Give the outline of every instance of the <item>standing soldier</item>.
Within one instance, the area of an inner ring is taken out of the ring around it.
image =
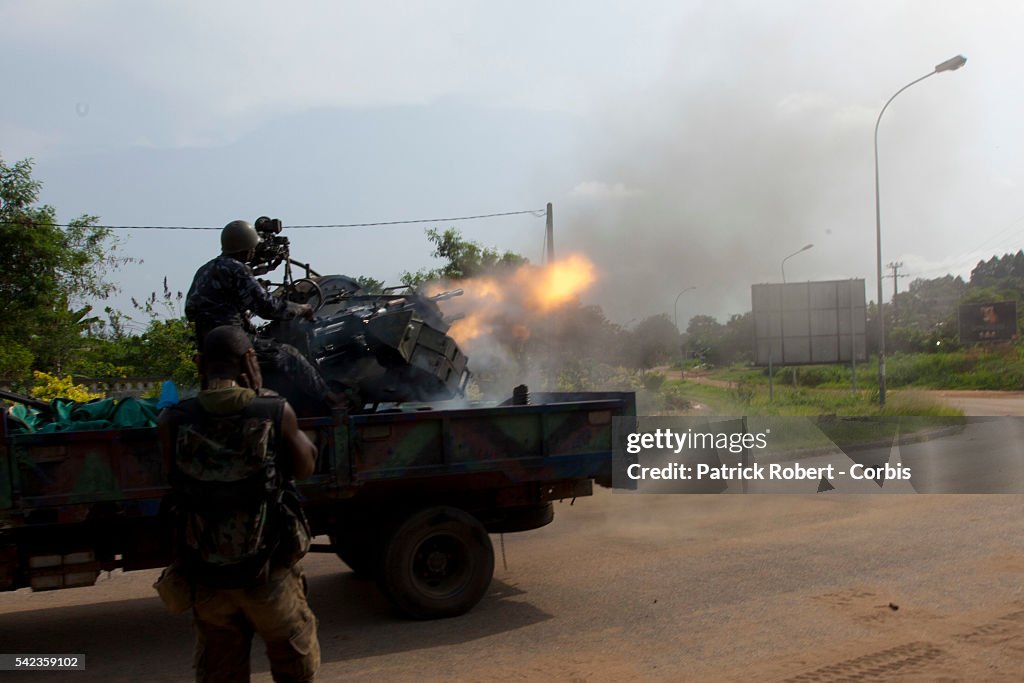
[[[241,682],[249,680],[251,642],[255,632],[265,641],[274,681],[293,683],[312,681],[319,667],[320,655],[315,618],[307,603],[306,584],[298,561],[309,548],[309,530],[294,488],[294,478],[304,479],[313,473],[317,448],[299,428],[295,413],[283,397],[261,395],[261,374],[250,339],[238,326],[215,327],[205,339],[198,363],[206,386],[195,399],[186,400],[162,412],[158,425],[159,437],[172,488],[170,507],[174,530],[174,572],[187,584],[185,610],[191,601],[197,634],[195,660],[197,682]]]

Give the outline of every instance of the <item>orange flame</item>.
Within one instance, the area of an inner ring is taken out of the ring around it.
[[[541,271],[539,280],[531,278],[530,286],[532,302],[543,311],[548,312],[576,298],[596,280],[595,268],[592,262],[580,255],[573,254],[563,260],[554,262],[544,267]]]
[[[464,317],[454,322],[449,333],[460,345],[491,334],[507,342],[527,340],[531,334],[530,323],[540,315],[550,314],[578,297],[597,279],[596,269],[593,263],[584,256],[575,254],[541,267],[526,264],[503,276],[471,278],[461,282],[447,284],[465,289],[465,295],[450,302],[452,312],[462,311]]]
[[[491,326],[487,324],[481,312],[473,312],[458,320],[453,323],[448,333],[458,343],[462,345],[467,342],[489,333],[491,330]]]

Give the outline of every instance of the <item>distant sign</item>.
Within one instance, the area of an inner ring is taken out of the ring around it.
[[[754,360],[756,365],[767,365],[771,362],[780,365],[846,363],[853,358],[866,361],[865,331],[866,327],[865,284],[863,279],[777,284],[752,285],[752,312],[754,320]]]
[[[961,343],[968,343],[1006,341],[1012,340],[1017,334],[1017,306],[1015,301],[1005,301],[1003,302],[964,304],[959,307],[959,338]]]

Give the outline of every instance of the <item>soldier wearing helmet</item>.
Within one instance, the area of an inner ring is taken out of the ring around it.
[[[185,310],[186,316],[195,326],[197,346],[201,352],[202,341],[210,330],[221,325],[239,326],[251,335],[255,332],[250,319],[253,314],[268,320],[287,320],[297,317],[313,318],[313,310],[309,305],[295,303],[273,296],[257,281],[248,265],[260,240],[260,236],[251,224],[240,219],[226,224],[221,233],[222,254],[208,262],[197,271],[187,296]]]
[[[252,225],[242,219],[227,223],[221,233],[222,254],[200,267],[188,292],[185,309],[186,317],[194,324],[198,351],[203,352],[203,341],[211,330],[224,324],[243,329],[253,340],[268,387],[287,397],[300,416],[325,414],[333,407],[347,406],[347,397],[331,391],[316,368],[294,347],[269,339],[255,339],[255,329],[250,319],[253,314],[268,320],[288,320],[298,317],[312,318],[314,312],[311,306],[288,301],[284,298],[272,296],[259,282],[248,265],[261,238]]]

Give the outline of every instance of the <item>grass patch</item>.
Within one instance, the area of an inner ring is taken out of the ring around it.
[[[963,416],[961,411],[934,400],[924,394],[907,391],[891,392],[887,397],[887,404],[884,409],[879,407],[876,396],[865,390],[854,394],[848,390],[796,388],[776,385],[773,400],[769,400],[768,385],[745,381],[736,382],[730,387],[711,386],[688,381],[666,380],[658,391],[654,405],[661,414],[691,414],[700,413],[725,416],[816,416],[825,415],[848,416],[917,416],[950,417]]]
[[[955,389],[978,390],[1024,390],[1024,347],[1004,344],[997,346],[978,346],[960,350],[940,353],[894,354],[888,357],[886,362],[887,388]],[[849,365],[818,365],[796,367],[797,389],[811,388],[849,390],[852,385],[852,372]],[[707,377],[724,381],[768,386],[768,369],[738,365],[712,370]],[[856,371],[858,389],[877,392],[878,365],[876,357],[867,362],[858,364]],[[793,367],[774,368],[774,382],[777,391],[793,386]]]
[[[1024,386],[1024,359],[1019,348],[1011,346],[1002,346],[987,348],[980,347],[940,354],[898,354],[887,360],[887,385],[947,389],[1021,390]],[[871,367],[877,372],[877,364],[873,363]]]
[[[740,381],[729,387],[712,386],[691,381],[667,380],[659,390],[653,403],[660,411],[652,414],[671,416],[746,417],[749,432],[756,433],[769,429],[773,436],[765,455],[785,455],[808,450],[835,448],[833,444],[871,444],[891,442],[898,428],[901,435],[933,432],[937,429],[955,428],[965,424],[966,419],[960,410],[943,404],[920,392],[898,391],[890,393],[884,410],[878,406],[877,397],[865,391],[854,394],[847,390],[776,387],[774,400],[769,401],[767,386]]]

